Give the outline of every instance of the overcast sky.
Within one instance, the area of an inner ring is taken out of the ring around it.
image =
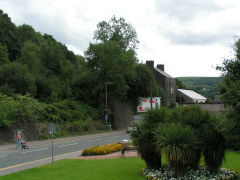
[[[0,0],[0,9],[7,13],[16,25],[27,24],[31,25],[36,31],[53,35],[56,40],[61,42],[77,54],[82,54],[87,49],[89,42],[93,42],[93,36],[97,23],[104,20],[109,21],[114,14],[117,18],[122,17],[136,29],[140,43],[137,51],[139,61],[154,60],[156,64],[164,64],[166,72],[174,77],[187,76],[219,76],[219,72],[215,70],[214,66],[222,64],[223,58],[228,58],[232,56],[232,46],[234,42],[234,36],[240,35],[240,23],[239,19],[240,5],[240,0],[138,0],[47,0]]]

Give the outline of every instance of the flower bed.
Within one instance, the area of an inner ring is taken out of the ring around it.
[[[95,155],[103,155],[115,152],[120,151],[122,147],[122,144],[116,143],[112,143],[114,144],[110,144],[101,146],[96,146],[91,148],[87,148],[83,150],[82,155],[82,156]]]
[[[188,169],[183,177],[175,178],[174,177],[174,171],[168,167],[164,167],[157,170],[144,168],[141,172],[146,178],[148,180],[192,180],[233,180],[238,179],[238,173],[232,169],[222,168],[216,173],[210,173],[205,167],[201,167],[197,170]]]

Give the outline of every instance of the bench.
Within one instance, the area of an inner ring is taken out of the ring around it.
[[[135,146],[130,146],[124,147],[123,145],[123,148],[121,150],[121,156],[124,157],[126,151],[136,151],[139,149]]]

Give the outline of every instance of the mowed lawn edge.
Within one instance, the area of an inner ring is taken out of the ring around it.
[[[145,162],[139,158],[118,158],[114,159],[89,160],[75,159],[70,159],[60,160],[55,162],[53,166],[50,164],[22,171],[4,176],[0,176],[0,180],[48,180],[46,179],[55,180],[62,180],[60,179],[69,180],[74,180],[76,179],[87,180],[142,180],[146,179],[138,172],[143,168],[146,167]],[[228,168],[232,168],[240,173],[240,152],[227,151],[225,160],[222,167]]]

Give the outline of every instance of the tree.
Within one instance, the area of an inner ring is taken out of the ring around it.
[[[176,83],[177,89],[185,89],[186,88],[184,84],[183,85],[182,81],[176,78]]]
[[[24,95],[28,93],[29,93],[32,95],[36,94],[35,93],[36,88],[35,86],[34,77],[29,73],[29,69],[24,65],[20,63],[16,62],[11,62],[0,66],[0,91],[8,95],[14,95],[10,93],[18,93]]]
[[[147,64],[137,64],[135,68],[136,70],[136,74],[134,79],[131,79],[127,80],[128,84],[129,84],[130,88],[128,92],[128,98],[133,100],[134,101],[138,101],[138,97],[151,97],[149,96],[156,97],[165,97],[163,89],[158,85],[152,72],[146,65]]]
[[[109,93],[109,96],[114,95],[114,96],[122,99],[126,99],[128,90],[129,90],[129,86],[126,79],[134,79],[135,75],[135,67],[137,60],[135,56],[131,51],[127,51],[121,48],[119,44],[115,41],[105,41],[107,42],[96,44],[90,44],[89,48],[85,53],[85,57],[87,61],[89,67],[92,72],[94,72],[94,76],[97,76],[98,82],[97,82],[95,91],[100,91],[102,94],[102,96],[105,96],[105,82],[112,82],[112,89]]]
[[[21,49],[21,57],[19,59],[20,62],[27,65],[31,71],[32,72],[35,74],[40,71],[43,67],[42,68],[42,64],[40,60],[40,50],[39,46],[38,46],[30,41],[26,41]]]
[[[95,31],[94,38],[96,40],[98,40],[103,43],[107,41],[114,41],[118,42],[119,45],[126,50],[128,50],[130,49],[134,51],[136,49],[139,42],[137,37],[137,33],[135,29],[129,24],[122,17],[118,19],[117,19],[114,15],[109,22],[103,21],[99,22],[97,26],[98,29]]]
[[[8,62],[9,62],[8,55],[8,51],[6,47],[6,46],[1,45],[1,42],[0,45],[0,65],[4,64]]]
[[[216,68],[222,72],[221,89],[221,94],[223,95],[223,99],[225,103],[233,107],[236,112],[240,113],[240,70],[239,72],[240,66],[240,39],[239,39],[235,42],[234,46],[235,54],[233,58],[234,59],[225,59],[223,62],[223,63],[222,67],[218,67]]]
[[[124,18],[117,19],[114,16],[109,22],[103,21],[98,24],[97,27],[98,28],[95,32],[94,39],[97,40],[97,44],[90,43],[89,47],[85,53],[85,57],[88,67],[92,73],[91,74],[96,77],[97,80],[94,89],[91,91],[96,93],[94,95],[100,98],[99,102],[104,102],[101,98],[105,98],[105,82],[112,82],[112,84],[109,88],[108,96],[110,97],[113,96],[119,98],[117,99],[126,100],[127,98],[128,92],[130,88],[129,82],[135,81],[137,60],[136,56],[135,49],[138,43],[137,36],[135,29],[129,24],[125,22]]]
[[[225,59],[223,62],[222,66],[218,66],[217,69],[221,71],[220,91],[224,103],[232,107],[232,109],[227,115],[228,121],[224,123],[223,127],[225,132],[225,136],[227,137],[228,147],[236,149],[240,149],[239,141],[240,135],[240,38],[238,38],[235,43],[234,45],[234,49],[235,53],[233,58],[231,59]]]
[[[32,26],[24,24],[19,26],[18,26],[16,30],[16,35],[18,38],[20,42],[21,46],[23,46],[26,41],[32,41],[30,42],[37,44],[35,45],[39,45],[42,39],[42,35],[38,32],[35,32],[35,31]]]

